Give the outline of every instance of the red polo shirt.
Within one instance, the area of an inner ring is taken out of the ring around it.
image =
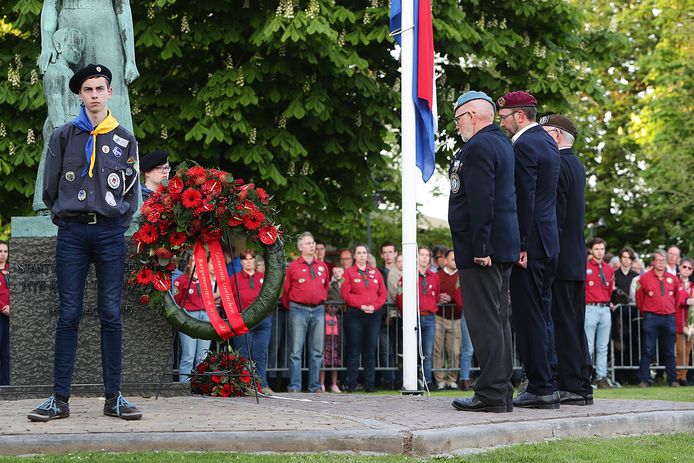
[[[662,315],[667,315],[674,314],[681,298],[680,294],[681,286],[680,280],[674,275],[665,271],[660,278],[653,269],[641,275],[637,284],[636,297],[636,302],[637,306],[641,312],[649,312]]]
[[[586,267],[586,304],[595,304],[600,303],[605,304],[609,304],[614,287],[614,269],[607,263],[603,261],[599,264],[591,257],[588,261]],[[601,276],[600,271],[601,267],[604,275],[604,280]]]
[[[9,264],[6,263],[4,269],[0,270],[0,309],[5,306],[10,304],[10,292],[8,284],[9,274]]]
[[[373,305],[376,310],[380,310],[387,298],[387,288],[380,271],[372,267],[366,265],[364,270],[360,270],[356,264],[346,270],[344,276],[344,281],[341,287],[341,294],[347,306],[359,309],[363,305]]]
[[[452,315],[452,319],[460,319],[462,314],[462,298],[460,288],[459,272],[456,270],[455,274],[449,275],[444,269],[440,269],[436,274],[440,281],[440,293],[445,293],[452,297],[450,304],[455,302],[455,309]],[[451,306],[446,307],[442,306],[436,314],[448,319],[451,319]]]
[[[677,333],[682,333],[683,329],[687,322],[689,306],[687,304],[687,299],[694,297],[694,283],[689,282],[689,290],[686,289],[683,282],[681,282],[680,297],[679,304],[676,316],[676,329]]]
[[[282,303],[284,307],[289,308],[289,301],[304,305],[316,305],[324,303],[327,299],[327,293],[331,276],[325,263],[314,258],[310,264],[301,256],[288,266],[284,283],[282,297]]]
[[[243,310],[247,309],[255,300],[259,293],[264,280],[264,273],[256,272],[252,275],[250,275],[243,270],[230,278],[230,282],[234,301],[238,305],[240,299],[241,309]]]
[[[174,286],[177,290],[174,298],[177,304],[181,305],[185,298],[185,304],[184,308],[189,311],[196,311],[205,310],[203,299],[202,299],[200,286],[197,279],[193,279],[191,284],[190,276],[182,275],[174,281]]]
[[[424,274],[419,273],[418,280],[419,308],[420,313],[425,312],[436,313],[438,309],[438,299],[440,291],[440,283],[437,274],[428,269]],[[401,311],[402,309],[402,276],[399,280],[398,294],[396,296],[396,303]]]

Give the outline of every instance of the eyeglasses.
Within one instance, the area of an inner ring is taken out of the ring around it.
[[[558,133],[560,131],[557,129],[547,129],[545,130],[547,133],[556,132]]]
[[[508,117],[513,115],[514,114],[518,112],[519,111],[513,111],[508,114],[504,115],[500,115],[499,113],[499,121],[503,121],[504,120]]]
[[[692,270],[692,267],[691,266],[687,266],[681,265],[680,268],[683,269]]]
[[[170,165],[165,165],[163,166],[158,166],[153,169],[157,171],[158,172],[163,173],[167,173],[171,171],[171,169]]]
[[[456,125],[459,124],[459,119],[468,114],[476,114],[476,112],[472,111],[466,111],[457,116],[454,117],[454,122]]]

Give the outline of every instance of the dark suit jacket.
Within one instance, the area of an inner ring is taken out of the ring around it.
[[[585,281],[586,259],[586,249],[584,235],[584,217],[585,205],[584,196],[586,180],[585,168],[580,160],[574,153],[571,148],[560,149],[560,174],[557,187],[556,212],[560,246],[556,280]]]
[[[539,124],[529,129],[520,136],[513,145],[515,153],[515,182],[517,199],[518,219],[520,228],[521,250],[527,251],[529,259],[557,256],[559,249],[559,244],[556,215],[556,192],[560,167],[558,148],[555,142]]]
[[[515,191],[513,178],[514,172],[514,160],[513,149],[508,139],[496,124],[492,124],[482,129],[469,140],[453,159],[449,172],[452,183],[452,188],[449,200],[449,221],[458,269],[474,267],[474,257],[491,256],[493,263],[504,263],[517,262],[519,255],[519,241]],[[454,192],[455,177],[460,179],[458,192]]]

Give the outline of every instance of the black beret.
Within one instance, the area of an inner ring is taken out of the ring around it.
[[[88,79],[96,77],[105,77],[110,85],[112,78],[112,73],[106,66],[98,64],[90,64],[75,73],[70,80],[69,85],[70,90],[75,94],[79,94],[82,83]]]
[[[142,158],[140,162],[140,172],[146,172],[158,166],[166,164],[168,161],[168,154],[163,151],[154,151],[149,153]]]
[[[569,133],[575,137],[577,136],[577,129],[572,121],[567,117],[562,115],[556,114],[545,116],[540,119],[540,125],[545,126],[550,126],[562,129]]]

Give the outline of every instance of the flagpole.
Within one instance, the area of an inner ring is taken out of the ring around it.
[[[403,297],[403,392],[417,391],[417,341],[416,322],[418,313],[417,272],[416,187],[417,182],[415,111],[413,99],[413,75],[414,31],[414,0],[402,0],[401,67],[401,106],[402,200]]]

